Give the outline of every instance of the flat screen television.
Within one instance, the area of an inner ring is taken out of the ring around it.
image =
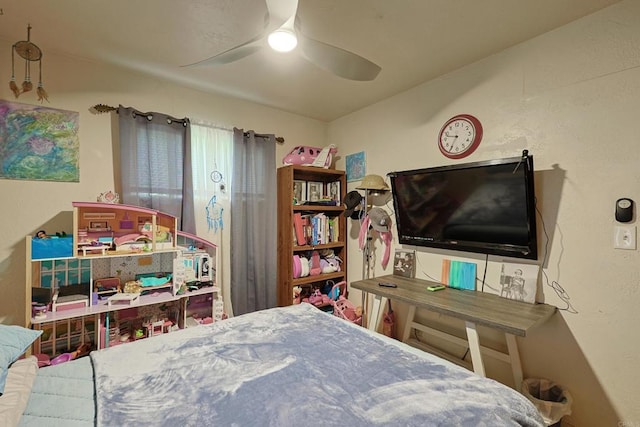
[[[529,259],[537,259],[537,249],[533,157],[524,151],[522,156],[502,159],[389,173],[394,205],[399,243],[403,244]]]

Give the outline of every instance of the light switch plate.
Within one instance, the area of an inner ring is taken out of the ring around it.
[[[619,249],[632,250],[636,250],[636,226],[614,226],[614,248]]]

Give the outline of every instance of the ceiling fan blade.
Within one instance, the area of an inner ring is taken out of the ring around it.
[[[182,67],[201,66],[218,66],[227,64],[241,59],[254,53],[263,48],[263,44],[261,40],[263,36],[261,35],[254,39],[209,58],[191,64],[185,65]]]
[[[380,66],[354,53],[332,45],[307,37],[302,33],[300,20],[296,17],[295,24],[296,32],[300,49],[305,58],[316,65],[335,74],[336,75],[347,79],[359,81],[370,81],[375,79],[381,70]]]
[[[269,14],[269,27],[271,28],[270,32],[282,26],[288,19],[296,14],[298,5],[298,0],[265,0]]]
[[[265,0],[268,13],[265,15],[263,28],[259,35],[244,43],[234,47],[212,57],[190,64],[185,65],[182,67],[201,66],[218,66],[227,64],[239,60],[256,52],[262,48],[264,44],[262,40],[266,35],[279,28],[291,17],[297,12],[298,0]]]

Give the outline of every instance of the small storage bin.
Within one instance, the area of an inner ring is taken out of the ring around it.
[[[563,416],[571,414],[572,397],[567,390],[552,381],[545,379],[537,379],[532,378],[523,380],[522,387],[522,393],[535,405],[547,426],[552,426],[559,427]]]

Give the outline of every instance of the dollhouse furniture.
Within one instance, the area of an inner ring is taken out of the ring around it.
[[[82,343],[92,342],[96,349],[119,344],[121,340],[109,340],[109,332],[115,326],[110,323],[115,312],[135,307],[157,306],[177,302],[181,309],[175,321],[182,329],[187,323],[189,299],[202,295],[209,296],[208,314],[215,320],[222,320],[223,310],[220,289],[216,286],[217,248],[213,243],[177,229],[175,217],[152,209],[120,204],[88,202],[73,202],[73,238],[43,239],[26,236],[27,255],[26,299],[28,307],[25,325],[46,331],[34,344],[32,352],[49,354],[52,358],[57,354],[73,350]],[[55,298],[51,309],[36,318],[31,309],[32,294],[41,289],[50,289],[53,295],[72,289],[75,295]],[[125,283],[140,279],[144,286],[135,292],[122,292]],[[204,262],[207,267],[205,276],[200,270]]]
[[[128,305],[138,304],[140,301],[140,293],[117,293],[107,298],[108,306],[116,304],[121,303]]]
[[[545,425],[534,405],[525,397],[507,386],[480,376],[445,360],[327,314],[308,303],[248,313],[226,320],[92,352],[86,357],[38,370],[19,425],[73,425],[77,426],[156,425],[284,426],[325,425],[327,420],[339,420],[340,425],[356,426],[461,425],[515,425],[537,427]],[[150,391],[150,384],[161,384]]]
[[[84,243],[86,244],[79,245],[79,247],[85,257],[87,254],[87,252],[92,253],[97,252],[105,256],[107,249],[111,248],[109,247],[111,246],[101,244],[97,245],[94,245],[90,243]]]

